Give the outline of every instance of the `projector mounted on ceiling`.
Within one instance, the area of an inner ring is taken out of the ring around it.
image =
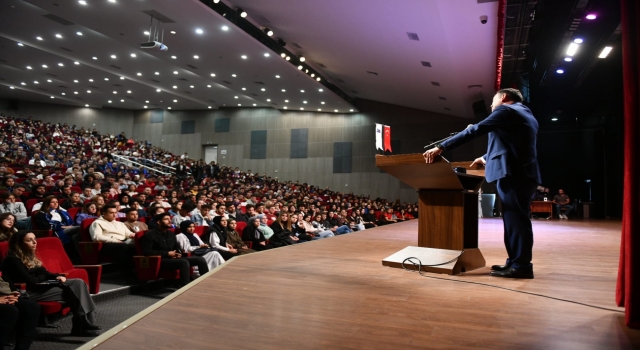
[[[160,29],[160,21],[158,20],[155,21],[155,27],[154,24],[154,19],[151,15],[151,20],[150,27],[148,33],[149,37],[148,38],[148,42],[144,42],[140,44],[140,49],[154,49],[162,51],[167,51],[168,47],[162,42],[164,35],[164,23]]]

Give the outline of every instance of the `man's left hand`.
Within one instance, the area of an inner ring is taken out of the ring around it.
[[[437,147],[435,147],[431,149],[425,152],[424,151],[423,157],[424,157],[427,164],[433,163],[435,156],[437,156],[441,154],[443,150]]]

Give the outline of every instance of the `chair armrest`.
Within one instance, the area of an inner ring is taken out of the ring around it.
[[[14,286],[18,289],[24,291],[26,290],[26,283],[18,282],[20,283],[13,283]]]
[[[74,265],[74,268],[86,270],[89,280],[89,289],[91,294],[95,294],[99,293],[101,277],[102,273],[102,265]]]
[[[162,257],[160,256],[134,256],[133,259],[136,271],[137,276],[140,281],[157,280],[159,274]]]

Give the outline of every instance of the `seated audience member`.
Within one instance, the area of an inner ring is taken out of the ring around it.
[[[165,199],[162,195],[158,194],[154,197],[154,203],[161,206],[166,210],[170,208],[171,208],[171,204],[165,201]]]
[[[393,212],[393,209],[389,207],[390,208],[386,208],[378,223],[378,225],[385,225],[389,224],[396,223],[398,222]]]
[[[295,237],[291,229],[289,218],[289,213],[285,213],[281,212],[277,219],[269,226],[274,232],[270,239],[270,244],[276,248],[294,244],[299,241],[298,237]]]
[[[353,232],[349,227],[345,225],[339,226],[336,225],[332,222],[335,222],[335,219],[331,220],[329,220],[326,212],[323,212],[321,215],[322,220],[321,224],[326,228],[332,231],[335,235],[339,235],[348,233]]]
[[[230,259],[238,254],[238,251],[229,244],[227,242],[227,229],[228,219],[222,216],[216,216],[213,220],[213,226],[210,226],[208,230],[204,233],[202,238],[204,242],[207,242],[211,247],[216,249],[222,256],[226,260]]]
[[[222,204],[218,204],[215,210],[215,212],[214,216],[222,216],[228,219],[228,215],[226,212],[226,205],[221,203]]]
[[[27,212],[23,202],[16,202],[15,194],[9,193],[0,193],[0,213],[9,213],[13,214],[15,220],[15,224],[18,229],[27,229],[31,224],[31,219],[27,216]]]
[[[0,242],[8,242],[13,235],[18,232],[17,228],[15,226],[15,216],[9,212],[0,214]]]
[[[571,202],[569,196],[565,194],[563,189],[559,189],[558,194],[554,196],[552,203],[554,203],[556,213],[559,219],[568,219],[567,213],[568,215],[574,207],[570,204]],[[562,210],[565,210],[564,214],[563,215]]]
[[[43,184],[38,184],[27,198],[27,200],[36,199],[40,201],[42,201],[46,196],[46,186],[42,185]]]
[[[149,214],[151,217],[147,222],[149,229],[153,229],[157,228],[157,224],[155,220],[155,217],[159,214],[165,213],[165,212],[164,208],[160,207],[154,207],[150,208]]]
[[[179,214],[179,212],[182,207],[183,203],[181,202],[176,202],[172,205],[171,209],[168,210],[168,213],[172,216],[180,215]],[[166,209],[165,211],[167,211]]]
[[[202,241],[198,235],[194,233],[195,229],[195,223],[186,219],[185,221],[181,222],[180,227],[181,233],[175,236],[177,241],[183,254],[190,253],[193,255],[202,257],[206,260],[209,270],[213,269],[221,264],[225,262],[225,261],[221,254],[214,248],[212,248],[207,244]]]
[[[183,221],[187,220],[191,220],[190,212],[194,210],[195,208],[194,204],[188,203],[184,203],[173,218],[172,217],[172,222],[175,227],[179,227],[180,223]]]
[[[204,205],[204,201],[200,200],[199,199],[196,206],[189,214],[190,219],[198,226],[209,226],[208,222],[205,219],[202,213],[201,214],[202,205]],[[208,212],[207,215],[211,215]]]
[[[365,212],[363,209],[362,216],[363,222],[365,226],[365,228],[372,228],[377,226],[376,221],[375,215],[372,209]]]
[[[104,206],[101,211],[101,217],[95,220],[91,225],[89,229],[92,241],[97,242],[103,242],[101,254],[114,257],[115,262],[118,266],[118,270],[124,273],[128,280],[134,280],[133,267],[133,257],[136,252],[133,242],[135,234],[127,228],[125,224],[116,220],[116,216],[118,212],[115,205],[110,204]]]
[[[101,209],[106,203],[105,197],[104,197],[101,195],[94,195],[96,196],[92,197],[91,202],[95,203],[98,210],[100,211]]]
[[[157,191],[168,190],[168,187],[165,185],[163,180],[159,180],[153,189],[153,190]]]
[[[183,286],[190,282],[190,266],[197,266],[201,276],[209,271],[206,260],[202,257],[197,256],[193,257],[183,257],[180,251],[180,247],[177,242],[175,233],[169,230],[172,227],[170,214],[166,213],[156,215],[155,220],[158,228],[147,231],[141,240],[142,249],[145,256],[161,256],[161,269],[168,270],[180,269],[180,281]]]
[[[92,199],[93,197],[93,195],[90,187],[86,187],[85,189],[84,187],[82,194],[80,194],[80,198],[82,202],[85,202]]]
[[[24,198],[24,193],[26,192],[26,188],[24,185],[20,184],[16,184],[13,189],[12,194],[14,195],[16,203],[17,202],[26,202],[26,198]]]
[[[260,219],[257,215],[253,217],[249,218],[248,223],[244,230],[242,236],[243,241],[252,242],[252,249],[259,251],[265,250],[273,248],[270,244],[267,243],[267,240],[260,229],[259,229],[261,224]]]
[[[10,177],[5,177],[2,181],[2,186],[0,186],[0,191],[5,191],[9,192],[13,191],[14,185],[15,187],[15,182],[14,178],[9,176]]]
[[[212,210],[212,206],[209,204],[203,204],[200,209],[200,214],[203,218],[203,222],[201,226],[212,226],[214,217],[215,211]]]
[[[73,314],[71,335],[78,336],[95,336],[100,327],[95,325],[95,312],[96,307],[90,295],[86,283],[81,279],[67,279],[63,276],[49,272],[43,266],[36,253],[37,242],[34,233],[20,232],[12,236],[9,246],[9,253],[3,262],[1,268],[3,278],[15,283],[20,282],[26,283],[26,290],[29,295],[29,299],[35,301],[62,301],[71,308]],[[48,281],[56,281],[55,283],[41,284]]]
[[[34,192],[36,187],[39,185],[39,181],[37,177],[34,174],[33,176],[29,176],[27,180],[23,184],[25,187],[26,191],[33,192]]]
[[[89,218],[93,218],[97,219],[99,217],[97,207],[95,203],[89,202],[91,203],[86,203],[77,215],[76,214],[75,222],[77,226],[81,226],[82,221],[83,221]]]
[[[10,334],[15,334],[15,350],[28,350],[37,333],[36,328],[39,318],[41,307],[37,302],[21,296],[19,292],[11,289],[11,285],[0,277],[0,316],[0,345],[6,344]]]
[[[40,210],[32,216],[32,221],[35,228],[47,230],[47,229],[51,229],[54,233],[62,242],[68,255],[71,257],[77,257],[77,250],[72,249],[80,239],[80,227],[74,225],[75,223],[65,210],[59,208],[58,199],[53,196],[49,196],[43,199],[41,210]]]
[[[141,207],[140,202],[136,199],[134,199],[130,201],[130,207],[136,209],[138,212],[138,217],[145,217],[147,216],[147,212]]]
[[[69,197],[67,201],[66,201],[60,206],[66,210],[67,210],[71,208],[81,208],[84,206],[83,202],[80,197],[80,194],[77,192],[72,192]]]
[[[126,215],[125,214],[122,210],[122,206],[121,208],[120,203],[118,200],[111,200],[113,201],[109,202],[110,205],[114,205],[116,208],[117,209],[116,218],[125,218]]]
[[[255,252],[255,250],[248,248],[242,239],[240,233],[236,230],[237,226],[237,221],[234,219],[229,219],[227,226],[228,227],[227,232],[227,244],[231,245],[235,249],[238,251],[238,255],[241,255]]]
[[[308,234],[311,234],[317,237],[322,238],[334,237],[334,233],[330,230],[325,229],[322,225],[317,222],[312,221],[312,214],[305,214],[302,221],[299,220],[299,225],[303,227]],[[321,215],[316,215],[317,219],[319,220],[321,219]]]
[[[133,208],[129,208],[124,211],[126,219],[124,223],[127,228],[132,232],[147,231],[149,228],[144,222],[138,221],[139,218],[137,210]]]
[[[260,219],[260,226],[259,228],[267,240],[271,238],[272,237],[274,233],[273,229],[269,226],[269,223],[267,218],[266,215],[262,214],[257,214],[256,212],[256,216]]]
[[[118,197],[122,211],[123,211],[126,209],[130,208],[131,197],[126,193],[121,193]]]
[[[306,229],[302,223],[305,220],[299,219],[303,214],[301,213],[294,213],[289,216],[289,226],[291,227],[292,237],[297,237],[299,241],[297,242],[310,241],[316,239],[320,239],[320,237],[316,237],[313,233],[306,233]]]
[[[239,210],[233,202],[226,203],[226,204],[228,216],[230,219],[235,219],[236,221],[247,222],[248,218]]]

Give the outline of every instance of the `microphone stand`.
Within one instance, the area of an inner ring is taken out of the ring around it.
[[[443,142],[449,139],[458,134],[458,132],[453,132],[455,133],[451,133],[450,136],[447,137],[437,141],[431,143],[424,147],[425,149],[430,148],[434,146],[439,143]]]

